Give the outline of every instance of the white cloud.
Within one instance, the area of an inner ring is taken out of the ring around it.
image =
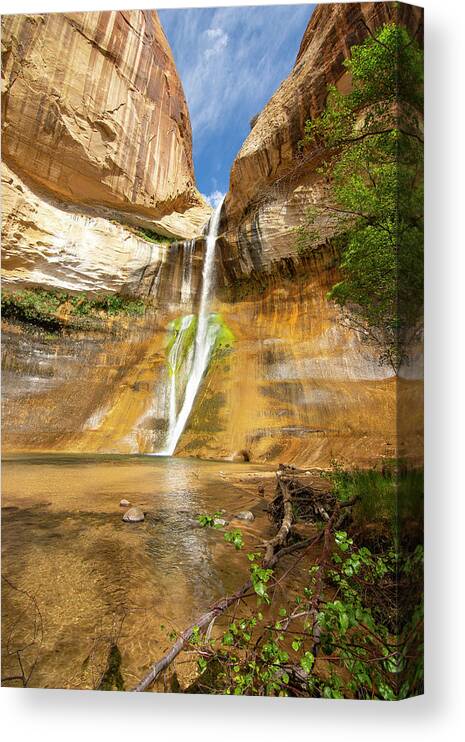
[[[168,32],[168,37],[175,54],[175,60],[181,77],[189,108],[196,146],[200,149],[213,137],[219,137],[241,116],[248,122],[249,118],[259,111],[294,64],[296,50],[289,43],[290,34],[301,36],[310,15],[310,5],[246,7],[225,7],[159,11],[162,22]],[[277,74],[277,65],[281,71]]]
[[[209,188],[210,194],[206,198],[212,204],[218,201],[217,188],[225,189],[231,161],[248,132],[250,119],[259,112],[292,68],[300,41],[312,9],[309,5],[266,6],[204,8],[177,10],[160,10],[159,14],[171,45],[188,104],[193,133],[194,149],[197,161],[213,157],[209,162],[207,185],[203,184],[203,189]],[[220,181],[214,183],[216,174]],[[236,150],[231,148],[232,139]]]
[[[222,199],[224,198],[225,194],[218,190],[214,190],[210,195],[201,194],[203,195],[203,197],[212,208],[216,208]]]
[[[228,43],[228,34],[224,32],[221,28],[209,28],[204,33],[208,40],[209,46],[205,47],[204,54],[207,61],[213,56],[220,54],[226,47]]]

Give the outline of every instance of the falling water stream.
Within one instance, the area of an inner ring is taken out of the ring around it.
[[[170,392],[169,421],[167,438],[165,448],[156,455],[172,456],[189,417],[204,374],[209,362],[216,336],[217,329],[209,323],[209,309],[214,281],[215,250],[223,202],[223,198],[216,208],[209,222],[202,276],[202,286],[193,355],[188,373],[188,378],[181,407],[177,415],[176,392],[176,387],[178,368],[177,357],[182,340],[182,335],[188,328],[193,317],[184,318],[177,337],[170,351],[169,363],[171,375]]]
[[[184,249],[183,270],[181,290],[181,303],[185,304],[191,299],[192,285],[192,266],[193,254],[195,247],[196,241],[193,239],[184,242]]]

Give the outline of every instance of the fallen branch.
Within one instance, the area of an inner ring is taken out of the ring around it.
[[[292,476],[292,467],[285,467],[281,464],[277,474],[277,488],[282,498],[282,508],[283,512],[280,527],[275,536],[263,544],[265,552],[262,564],[263,569],[273,569],[282,557],[314,545],[324,537],[324,545],[322,554],[318,563],[322,566],[326,562],[331,548],[330,533],[338,528],[345,515],[344,509],[354,504],[356,498],[346,502],[337,504],[326,522],[326,527],[315,536],[287,546],[285,544],[291,531],[293,520],[293,506],[292,499],[295,494],[294,482]],[[222,598],[216,602],[192,624],[182,632],[176,641],[160,660],[153,664],[150,669],[140,682],[131,691],[140,692],[147,690],[159,676],[176,658],[183,651],[195,632],[204,631],[209,632],[213,623],[218,616],[222,614],[231,606],[253,593],[252,581],[248,580],[233,594]],[[319,637],[314,637],[316,645]],[[320,580],[322,585],[322,576]]]
[[[252,583],[250,579],[232,595],[224,597],[215,603],[194,623],[184,630],[168,652],[150,668],[149,672],[144,677],[131,691],[137,692],[145,691],[155,681],[162,671],[166,669],[183,650],[193,635],[194,630],[206,630],[215,619],[247,594],[252,587]],[[278,560],[286,553],[307,546],[306,542],[300,542],[286,549],[277,550],[287,539],[291,529],[293,516],[289,481],[281,477],[281,472],[277,472],[277,479],[278,485],[283,497],[284,513],[281,525],[276,535],[265,544],[265,555],[261,566],[266,569],[274,567]]]

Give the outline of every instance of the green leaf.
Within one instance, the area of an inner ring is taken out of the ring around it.
[[[300,664],[302,668],[306,673],[310,674],[311,671],[314,664],[314,656],[311,652],[307,651],[306,651],[304,655],[300,660]]]
[[[265,598],[267,596],[267,592],[265,583],[261,581],[258,581],[258,582],[254,584],[254,589],[256,593],[259,597]]]

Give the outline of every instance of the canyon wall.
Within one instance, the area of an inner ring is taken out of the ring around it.
[[[315,118],[323,111],[329,85],[334,84],[343,92],[350,88],[350,80],[342,62],[350,56],[350,47],[361,42],[384,24],[395,22],[405,26],[421,42],[423,25],[423,8],[397,3],[368,2],[364,3],[330,3],[316,6],[304,34],[293,70],[253,122],[252,128],[232,166],[229,191],[225,201],[225,221],[222,245],[222,258],[226,279],[232,283],[246,275],[274,270],[273,264],[285,258],[296,256],[295,228],[302,224],[306,208],[312,204],[324,202],[326,193],[326,179],[318,170],[325,153],[315,148],[301,148],[306,120]],[[316,225],[322,237],[331,237],[334,224],[325,214]]]
[[[97,281],[96,289],[120,287],[135,269],[143,267],[152,257],[149,243],[135,238],[131,227],[143,226],[169,236],[190,237],[197,233],[211,212],[196,191],[193,171],[191,126],[185,98],[166,38],[155,11],[107,12],[4,16],[2,20],[2,213],[3,281],[17,285],[44,284],[91,290],[94,273],[107,278]]]
[[[295,229],[301,225],[309,205],[327,202],[327,180],[318,170],[326,153],[300,145],[307,120],[317,117],[324,108],[328,85],[334,84],[343,92],[350,90],[350,80],[342,62],[350,55],[350,48],[388,22],[404,25],[421,44],[423,31],[423,9],[395,3],[332,3],[315,8],[303,37],[293,69],[252,124],[251,131],[233,163],[219,241],[219,275],[218,308],[236,336],[234,350],[223,364],[214,366],[201,390],[194,413],[179,444],[179,452],[219,455],[245,448],[255,459],[327,465],[333,457],[358,465],[402,452],[420,460],[422,447],[422,361],[420,348],[413,352],[410,365],[397,378],[389,366],[379,366],[378,351],[363,342],[361,336],[345,323],[337,307],[326,299],[326,293],[340,278],[337,267],[339,258],[330,242],[338,219],[323,212],[316,225],[320,237],[306,257],[298,254]]]
[[[367,465],[380,458],[395,456],[400,448],[400,435],[409,440],[409,455],[421,458],[422,432],[420,360],[412,365],[406,378],[395,377],[390,368],[379,365],[376,350],[363,343],[359,335],[344,324],[336,307],[325,298],[328,290],[338,279],[338,255],[329,241],[336,223],[328,219],[319,225],[323,238],[307,255],[298,255],[295,233],[309,204],[323,200],[327,186],[318,170],[322,153],[300,151],[306,120],[323,110],[327,85],[350,86],[342,64],[351,47],[385,22],[396,19],[421,37],[422,10],[418,8],[384,3],[325,4],[316,8],[306,29],[294,68],[259,115],[232,168],[230,184],[222,216],[216,259],[216,293],[210,310],[219,313],[235,341],[212,359],[176,454],[226,459],[243,450],[252,460],[326,466],[335,458],[353,465]],[[102,319],[101,331],[73,331],[60,337],[26,336],[14,323],[7,326],[4,366],[7,371],[4,442],[7,450],[109,451],[123,453],[153,452],[162,449],[167,430],[169,374],[166,358],[167,331],[170,321],[198,310],[204,239],[151,246],[118,223],[104,229],[106,215],[83,211],[79,214],[92,238],[86,242],[91,262],[101,256],[96,278],[102,288],[127,292],[150,301],[144,318],[133,320]],[[17,255],[8,250],[14,265],[32,251],[40,253],[43,236],[36,231]],[[53,263],[59,275],[55,285],[70,278],[69,265],[60,265],[59,249]],[[399,431],[399,401],[413,409],[403,430]],[[72,280],[90,284],[91,269],[79,278],[79,265]],[[182,217],[172,212],[178,226]]]

